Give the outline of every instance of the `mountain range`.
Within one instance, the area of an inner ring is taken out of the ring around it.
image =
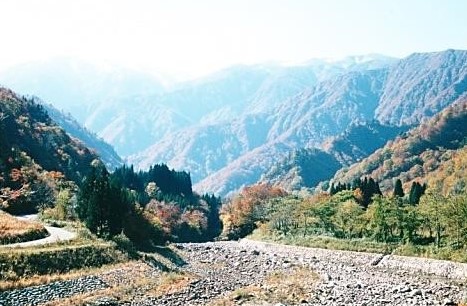
[[[410,124],[416,124],[438,112],[451,103],[466,91],[467,67],[467,52],[463,51],[448,50],[444,52],[421,54],[414,54],[399,61],[387,68],[347,73],[322,82],[277,106],[269,116],[264,116],[261,126],[265,128],[264,144],[243,154],[223,168],[209,175],[194,186],[199,191],[211,191],[223,194],[257,181],[270,169],[273,164],[294,149],[301,148],[321,147],[326,140],[343,132],[351,125],[356,123],[375,120],[379,122],[395,126],[404,126]],[[192,152],[197,149],[193,148],[186,151]],[[204,154],[210,156],[205,150]]]
[[[26,63],[9,69],[0,73],[0,83],[20,93],[38,96],[58,109],[71,114],[83,125],[114,146],[122,157],[140,152],[169,134],[180,129],[227,122],[248,112],[261,113],[270,110],[270,107],[320,81],[345,72],[381,67],[393,62],[393,58],[377,55],[351,57],[338,61],[313,60],[298,66],[291,67],[274,64],[254,65],[250,66],[240,65],[229,68],[200,79],[166,86],[158,77],[119,67],[105,65],[97,66],[79,60],[68,58],[61,58],[38,62]]]
[[[289,188],[312,187],[316,182],[332,178],[335,170],[363,159],[400,133],[437,114],[467,91],[467,51],[448,50],[434,53],[416,53],[400,60],[377,55],[352,57],[339,61],[314,60],[295,66],[268,65],[236,66],[201,79],[164,87],[156,77],[123,70],[98,70],[64,60],[51,79],[43,78],[43,69],[38,64],[31,64],[0,74],[0,82],[24,93],[39,95],[54,106],[69,112],[88,128],[114,146],[117,152],[137,168],[144,169],[153,164],[163,162],[172,167],[190,172],[197,191],[224,195],[262,179],[277,183],[284,181],[279,177],[287,177]],[[329,158],[329,167],[311,177],[295,176],[295,184],[289,184],[293,179],[292,172],[299,173],[292,160],[311,160],[315,157]],[[109,162],[121,163],[114,153],[109,153]]]

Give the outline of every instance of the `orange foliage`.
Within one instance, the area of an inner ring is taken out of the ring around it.
[[[178,225],[181,213],[180,208],[174,204],[162,202],[152,199],[145,208],[145,212],[152,221],[161,224],[163,230],[165,234],[170,235]]]
[[[203,230],[207,228],[207,219],[206,217],[201,211],[197,210],[193,210],[191,211],[187,211],[182,214],[180,220],[183,224],[183,222],[189,225],[190,227],[195,228],[199,230]]]
[[[63,173],[62,173],[58,171],[51,171],[49,172],[48,173],[48,174],[50,178],[60,180],[58,179],[63,179],[64,177]]]
[[[17,169],[18,168],[13,168],[10,173],[11,180],[17,182],[15,181],[20,181],[22,178],[22,174],[21,170]]]
[[[245,187],[238,195],[222,207],[221,212],[221,216],[224,226],[224,233],[225,235],[234,237],[238,235],[242,236],[252,230],[255,226],[255,222],[259,221],[255,215],[255,210],[260,205],[264,203],[269,199],[286,196],[287,194],[283,189],[263,183],[261,184],[257,184],[249,187]]]

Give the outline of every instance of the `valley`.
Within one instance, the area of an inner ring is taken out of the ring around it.
[[[21,65],[0,74],[13,87],[0,87],[0,305],[334,305],[467,305],[467,51],[449,49],[435,52],[415,53],[399,59],[379,55],[353,56],[338,60],[312,60],[292,65],[274,64],[236,65],[198,79],[169,84],[154,76],[115,66],[105,67],[65,58]]]
[[[173,1],[11,0],[1,2],[0,95],[0,306],[327,306],[467,306],[467,51],[466,0],[335,0],[319,1],[299,0]]]

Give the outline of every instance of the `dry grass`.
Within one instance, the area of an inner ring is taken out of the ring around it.
[[[167,294],[174,293],[188,286],[197,276],[185,273],[166,272],[158,274],[154,274],[154,270],[143,262],[134,262],[121,268],[113,269],[98,275],[111,287],[105,289],[74,296],[69,298],[52,301],[43,306],[53,306],[84,305],[92,301],[105,297],[114,299],[120,302],[124,302],[137,301],[139,298],[148,296],[157,297]]]
[[[0,281],[0,291],[4,291],[8,290],[24,288],[32,286],[47,284],[52,282],[73,279],[85,276],[97,274],[102,273],[105,271],[119,269],[133,264],[133,262],[128,263],[124,263],[105,265],[101,267],[88,268],[84,268],[76,271],[72,271],[67,273],[61,273],[45,275],[36,275],[28,277],[15,280],[4,280]]]
[[[154,281],[151,277],[152,268],[140,261],[135,261],[106,267],[100,269],[95,269],[92,275],[97,275],[110,287],[108,288],[94,291],[83,294],[75,295],[71,297],[48,302],[43,306],[73,306],[84,305],[99,298],[108,297],[121,301],[130,301],[141,287],[142,288],[153,285]]]
[[[19,220],[12,216],[4,212],[0,211],[0,244],[12,243],[21,242],[29,240],[39,239],[47,236],[48,233],[44,226],[37,222],[27,221],[23,220]]]
[[[167,273],[163,273],[160,278],[157,286],[153,289],[148,291],[147,293],[154,296],[158,297],[167,294],[171,294],[179,291],[187,287],[193,280],[197,279],[196,275],[185,273],[180,273],[171,272]]]
[[[243,305],[258,305],[272,303],[295,304],[299,304],[303,302],[308,301],[313,292],[314,287],[319,278],[317,274],[308,268],[302,267],[297,267],[286,272],[275,272],[269,275],[261,285],[257,286],[250,286],[238,289],[225,297],[212,302],[210,306],[230,306],[242,304]]]

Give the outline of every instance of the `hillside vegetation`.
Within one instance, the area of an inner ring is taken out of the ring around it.
[[[271,167],[271,169],[261,177],[260,181],[269,183],[283,188],[288,191],[296,191],[305,188],[311,188],[315,187],[322,181],[329,180],[335,175],[336,171],[343,167],[348,166],[366,157],[381,147],[389,140],[395,137],[397,134],[407,130],[407,127],[398,127],[381,125],[377,121],[369,123],[360,123],[352,124],[348,129],[338,136],[330,138],[322,145],[322,149],[314,148],[294,150],[281,160]]]
[[[224,226],[222,235],[232,238],[243,237],[253,233],[256,238],[317,247],[340,248],[361,251],[392,252],[396,254],[429,256],[444,259],[467,261],[467,157],[466,153],[467,117],[467,99],[462,97],[437,115],[389,142],[367,158],[337,173],[330,185],[321,184],[325,191],[317,189],[314,194],[305,196],[289,195],[279,188],[261,184],[246,188],[222,207],[221,216]],[[311,166],[308,171],[320,170],[320,166]]]
[[[84,127],[71,116],[71,114],[66,114],[60,111],[51,105],[43,102],[39,98],[34,98],[37,102],[44,106],[48,114],[54,122],[64,129],[70,136],[84,143],[86,147],[94,151],[109,169],[114,169],[122,165],[123,161],[115,151],[113,147],[98,136]]]
[[[338,136],[357,123],[370,123],[374,120],[380,124],[395,128],[415,125],[443,110],[466,92],[467,60],[467,52],[460,50],[447,50],[442,52],[424,53],[417,53],[377,69],[366,69],[342,71],[327,78],[317,78],[317,82],[310,82],[299,91],[279,101],[270,101],[269,106],[260,112],[248,112],[254,105],[247,104],[246,112],[230,120],[217,122],[209,120],[170,132],[147,149],[130,157],[131,162],[143,169],[156,162],[163,161],[173,167],[189,171],[193,175],[194,189],[200,193],[211,192],[223,196],[244,186],[254,184],[278,162],[292,151],[304,148],[315,148],[324,149],[324,144],[329,138]],[[364,158],[373,151],[358,151],[346,158]],[[342,147],[346,152],[353,153],[352,148],[346,149]],[[386,138],[379,145],[385,144]]]
[[[22,213],[35,212],[40,208],[52,206],[56,195],[61,188],[74,188],[74,182],[80,182],[90,170],[91,161],[98,158],[96,154],[92,152],[80,142],[72,138],[60,127],[52,121],[42,105],[36,103],[32,100],[22,97],[5,88],[0,88],[0,174],[1,208],[13,213]]]
[[[463,149],[467,142],[467,98],[460,98],[454,104],[424,123],[392,141],[360,162],[337,172],[332,181],[344,183],[349,183],[358,178],[369,176],[380,182],[383,190],[390,190],[397,178],[406,184],[410,184],[413,180],[425,181],[425,177],[435,171],[443,162],[447,161],[453,156],[459,154],[458,151]]]

